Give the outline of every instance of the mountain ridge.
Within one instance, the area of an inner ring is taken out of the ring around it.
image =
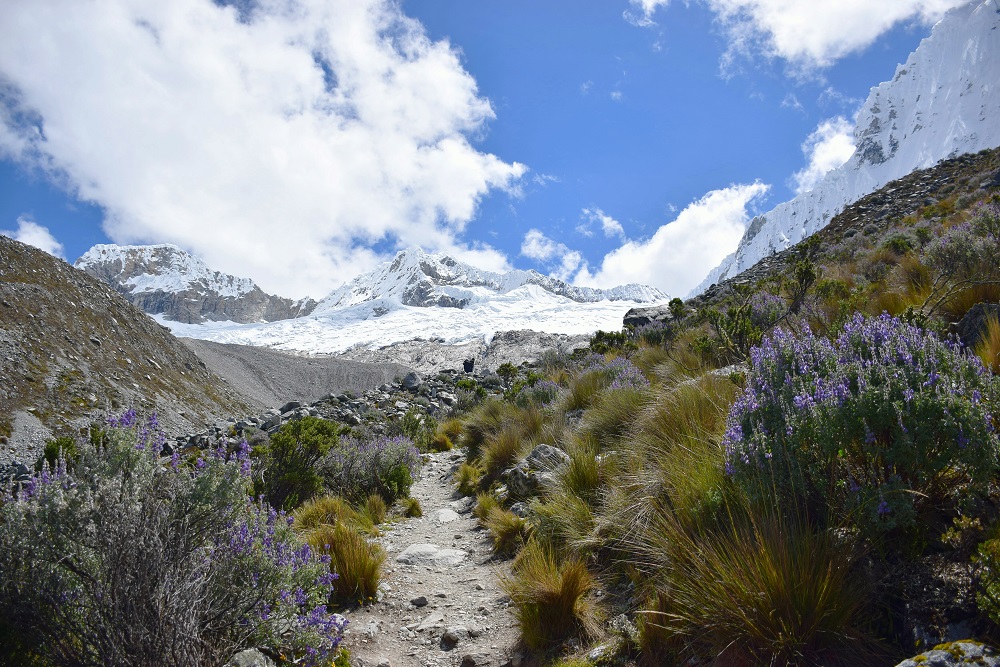
[[[790,247],[819,230],[848,205],[913,171],[930,167],[945,159],[1000,146],[1000,125],[994,116],[1000,107],[1000,17],[989,0],[975,1],[949,11],[896,71],[891,79],[873,88],[857,116],[855,128],[855,153],[844,165],[828,173],[816,187],[752,219],[736,250],[722,261],[688,296],[695,296],[711,286],[748,269],[763,258]]]

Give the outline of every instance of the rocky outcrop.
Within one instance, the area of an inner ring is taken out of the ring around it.
[[[1000,658],[994,650],[978,642],[970,640],[963,640],[954,642],[938,645],[931,650],[899,663],[896,667],[1000,667]]]
[[[189,324],[211,321],[228,321],[244,323],[282,320],[308,314],[317,303],[310,299],[297,301],[264,293],[253,281],[212,270],[199,259],[170,244],[148,246],[96,245],[75,262],[76,267],[105,282],[146,313],[160,315],[169,320]]]

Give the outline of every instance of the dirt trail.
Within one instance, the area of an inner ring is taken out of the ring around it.
[[[490,538],[470,513],[474,499],[455,497],[451,474],[464,458],[460,452],[432,453],[410,494],[422,504],[423,516],[384,526],[379,541],[387,551],[383,589],[379,602],[344,613],[351,623],[344,643],[350,650],[354,667],[496,667],[521,665],[521,656],[515,653],[516,626],[508,598],[498,586],[498,574],[509,565],[492,560]]]

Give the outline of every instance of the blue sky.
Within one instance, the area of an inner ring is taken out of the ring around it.
[[[446,252],[487,269],[534,268],[580,284],[604,286],[635,280],[683,295],[734,248],[749,217],[791,197],[849,156],[852,117],[872,86],[888,79],[954,0],[816,3],[812,0],[417,0],[262,0],[232,8],[205,0],[145,1],[61,4],[52,0],[11,0],[0,7],[0,230],[74,260],[94,243],[176,243],[223,271],[254,278],[268,292],[318,297],[408,245]]]

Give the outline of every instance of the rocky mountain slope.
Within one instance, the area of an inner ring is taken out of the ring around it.
[[[949,12],[902,65],[898,66],[893,78],[873,88],[857,116],[855,132],[856,153],[842,166],[830,172],[815,188],[752,220],[736,251],[715,268],[691,294],[699,294],[711,285],[746,270],[765,257],[785,249],[823,228],[847,205],[914,170],[929,168],[941,160],[1000,146],[1000,122],[996,122],[1000,101],[1000,16],[992,0],[977,0]]]
[[[44,440],[52,435],[71,435],[103,412],[133,408],[158,411],[160,419],[168,430],[192,430],[222,415],[240,415],[253,409],[252,402],[206,368],[196,355],[162,327],[99,280],[42,251],[0,235],[0,378],[0,462],[17,457],[31,460]]]
[[[134,305],[149,314],[159,314],[169,320],[191,324],[209,321],[255,322],[281,320],[308,314],[316,304],[308,299],[297,301],[264,293],[253,281],[212,270],[200,259],[173,245],[165,244],[146,246],[119,246],[112,244],[101,244],[93,247],[75,262],[75,267],[105,282],[123,295]]]
[[[964,200],[974,201],[989,193],[1000,192],[1000,147],[945,160],[931,168],[915,171],[860,199],[847,207],[814,235],[816,259],[821,262],[829,249],[839,246],[845,239],[859,234],[876,238],[908,230],[907,220],[920,218],[932,223]],[[781,276],[790,276],[795,262],[799,259],[798,246],[793,246],[762,259],[746,270],[709,287],[700,294],[687,300],[686,305],[692,309],[718,305],[733,294],[733,287],[740,285],[753,285]],[[666,307],[639,307],[629,311],[623,320],[626,326],[642,326],[653,321],[667,321],[671,318]]]

